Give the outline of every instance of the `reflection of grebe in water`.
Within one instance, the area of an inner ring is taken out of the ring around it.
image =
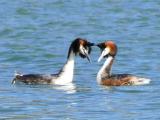
[[[102,43],[101,43],[97,45],[102,51],[102,52],[98,60],[98,62],[102,60],[102,59],[106,57],[107,58],[101,69],[99,71],[97,75],[97,80],[99,84],[109,86],[114,86],[131,85],[138,85],[149,84],[151,80],[143,78],[131,75],[132,74],[111,74],[111,68],[115,57],[117,52],[117,48],[116,44],[112,41],[107,41]]]
[[[20,74],[16,74],[14,79],[13,79],[12,83],[16,83],[17,81],[22,82],[28,84],[47,84],[64,85],[70,83],[73,81],[74,67],[74,59],[76,55],[78,55],[83,58],[87,58],[90,62],[89,55],[91,51],[91,46],[93,46],[93,43],[91,43],[84,39],[78,38],[71,43],[68,53],[67,61],[63,67],[58,74],[52,74],[48,75],[40,74],[28,74],[24,75]]]
[[[56,85],[52,86],[53,88],[54,89],[59,90],[65,92],[69,94],[72,94],[77,92],[77,88],[75,84],[73,83],[67,83],[69,84],[61,85]]]

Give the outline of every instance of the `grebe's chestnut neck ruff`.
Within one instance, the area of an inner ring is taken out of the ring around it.
[[[80,57],[85,58],[87,58],[89,62],[90,60],[89,55],[91,51],[91,46],[95,45],[94,44],[87,41],[87,40],[80,38],[76,38],[71,44],[69,48],[67,59],[66,63],[64,65],[60,71],[56,74],[48,74],[50,75],[43,74],[28,74],[24,75],[20,74],[16,74],[14,79],[13,79],[12,83],[16,83],[16,81],[22,82],[28,84],[49,84],[64,85],[72,82],[73,81],[74,67],[74,60],[75,56],[79,55]]]
[[[103,58],[106,58],[106,60],[103,65],[99,71],[97,75],[97,82],[100,84],[108,86],[114,86],[131,85],[138,85],[149,84],[151,80],[135,76],[128,74],[111,74],[111,68],[116,55],[118,50],[117,47],[117,45],[112,41],[107,41],[102,43],[97,44],[97,45],[101,50],[101,54],[98,60],[99,63]]]

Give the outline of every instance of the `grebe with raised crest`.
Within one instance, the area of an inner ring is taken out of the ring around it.
[[[148,84],[150,83],[150,79],[146,79],[146,78],[139,77],[129,74],[111,74],[111,68],[114,60],[117,53],[117,51],[118,49],[116,44],[112,41],[108,41],[101,43],[97,44],[97,45],[101,50],[101,54],[98,60],[99,63],[103,58],[107,58],[103,65],[99,71],[97,75],[97,82],[102,85],[109,86],[117,86],[134,85],[141,85]]]
[[[64,85],[70,83],[73,81],[74,67],[75,56],[78,55],[83,58],[87,58],[90,63],[89,53],[90,55],[91,50],[91,46],[95,45],[94,44],[87,41],[87,40],[80,38],[76,38],[71,44],[69,48],[67,59],[67,60],[63,67],[59,72],[60,73],[54,74],[48,74],[50,75],[42,74],[27,74],[23,75],[23,74],[16,73],[14,78],[12,82],[12,84],[16,83],[18,80],[18,82],[22,82],[28,84],[47,84]]]

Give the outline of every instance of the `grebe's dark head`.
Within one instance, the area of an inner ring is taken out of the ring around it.
[[[115,57],[118,49],[116,45],[113,41],[108,41],[101,43],[97,44],[97,45],[101,50],[102,51],[100,56],[98,60],[98,62],[102,60],[104,58],[110,56]]]
[[[76,39],[71,43],[68,54],[68,59],[71,52],[72,50],[74,54],[77,55],[78,55],[83,58],[87,58],[89,62],[90,60],[89,55],[91,52],[91,46],[95,45],[93,44],[95,43],[91,43],[86,40],[87,39],[78,38]]]

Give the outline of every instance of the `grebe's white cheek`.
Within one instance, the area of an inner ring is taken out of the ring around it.
[[[81,44],[79,50],[81,54],[85,55],[86,54],[86,50]]]
[[[90,62],[89,51],[88,47],[86,50],[81,44],[80,46],[80,50],[79,50],[81,54],[82,54],[86,57],[89,62]]]
[[[109,54],[110,53],[110,49],[108,47],[104,49],[101,54],[98,60],[99,63],[103,58],[105,56]]]

